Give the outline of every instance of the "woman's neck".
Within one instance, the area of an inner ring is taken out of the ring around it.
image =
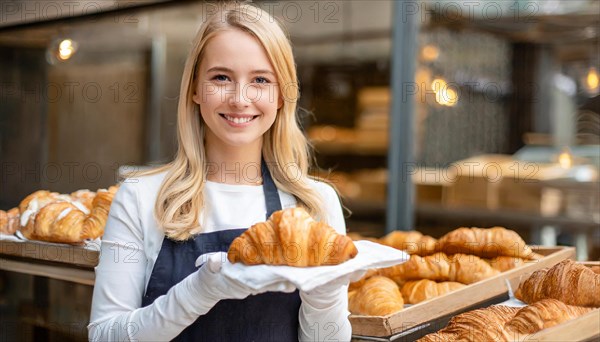
[[[262,154],[260,149],[255,149],[235,148],[224,146],[220,146],[214,147],[208,146],[206,151],[208,171],[207,178],[210,181],[229,184],[246,185],[257,185],[262,184],[261,169],[261,158]]]

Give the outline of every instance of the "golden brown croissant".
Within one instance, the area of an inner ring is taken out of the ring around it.
[[[380,269],[369,269],[363,277],[357,281],[353,282],[350,283],[349,286],[348,290],[351,291],[355,290],[363,286],[367,279],[368,279],[375,276],[381,275],[380,273]]]
[[[398,249],[404,250],[409,254],[425,255],[430,254],[435,250],[437,240],[430,236],[424,235],[417,231],[393,231],[385,236],[380,240],[382,244]]]
[[[413,254],[407,262],[382,270],[382,274],[389,277],[395,281],[402,282],[402,279],[407,280],[412,280],[427,279],[437,281],[448,281],[459,282],[465,284],[470,284],[495,275],[500,272],[492,268],[488,263],[476,256],[472,255],[458,254],[451,256],[441,253],[436,253],[430,256],[422,257]]]
[[[600,274],[594,273],[591,269],[572,260],[567,259],[551,267],[535,271],[530,277],[520,284],[515,294],[516,297],[524,302],[531,304],[546,298],[551,298],[559,300],[566,304],[579,306],[600,307]]]
[[[446,294],[447,293],[457,290],[466,286],[466,285],[456,282],[442,282],[438,283],[434,281],[426,279],[422,279],[417,281],[409,281],[405,283],[401,289],[401,292],[405,301],[410,304],[416,304],[423,301]]]
[[[487,258],[493,258],[501,255],[531,259],[538,257],[516,232],[502,227],[482,228],[466,228],[462,227],[454,230],[448,233],[438,240],[437,251],[441,251],[449,255],[458,253],[471,254]]]
[[[20,219],[19,209],[15,207],[7,211],[0,210],[0,233],[11,235],[17,231],[19,227],[19,217]]]
[[[82,190],[79,190],[74,192],[70,194],[70,196],[73,200],[81,202],[87,209],[91,211],[93,207],[93,201],[96,195],[96,193],[86,189]]]
[[[513,332],[513,338],[518,339],[518,336],[535,333],[542,330],[576,318],[592,310],[592,308],[568,305],[556,299],[543,299],[523,308],[519,310],[511,320],[506,324],[505,328]]]
[[[78,243],[86,239],[94,239],[102,236],[114,194],[114,192],[100,189],[94,198],[91,213],[88,214],[82,211],[82,207],[72,202],[58,200],[45,205],[35,213],[30,216],[26,222],[26,225],[21,228],[21,232],[27,239],[64,243]],[[30,204],[27,208],[31,208]]]
[[[404,304],[402,296],[396,283],[390,279],[382,276],[377,276],[367,279],[364,285],[357,290],[349,292],[349,311],[353,314],[359,315],[380,316],[385,316],[396,312],[402,310]]]
[[[434,334],[428,335],[419,340],[419,342],[446,341],[472,341],[481,342],[512,341],[511,333],[504,328],[506,322],[513,318],[519,308],[497,305],[471,311],[460,314],[452,318],[445,328]]]
[[[255,224],[232,242],[228,252],[228,258],[231,263],[240,262],[249,265],[263,264],[278,265],[286,265],[299,267],[340,264],[354,257],[358,252],[351,239],[344,235],[337,234],[335,229],[322,222],[317,222],[302,208],[290,208],[273,213],[267,221]]]
[[[21,215],[25,221],[25,223],[21,222],[21,226],[24,226],[31,213],[36,213],[47,204],[58,201],[70,201],[71,197],[67,195],[62,195],[58,193],[54,192],[50,192],[45,190],[38,190],[31,194],[26,197],[20,202],[19,206],[19,210]]]
[[[527,262],[533,262],[529,260],[516,257],[504,256],[499,256],[494,258],[486,260],[493,268],[503,272],[508,270],[526,265]]]

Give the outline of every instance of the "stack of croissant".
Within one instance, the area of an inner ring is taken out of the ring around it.
[[[464,341],[495,341],[520,341],[532,334],[542,330],[576,318],[593,310],[593,308],[582,307],[569,305],[554,299],[545,299],[522,308],[511,307],[499,305],[467,312],[453,317],[445,328],[435,333],[427,335],[419,340],[419,342]]]
[[[443,341],[520,341],[529,335],[545,329],[576,318],[589,312],[600,306],[600,274],[593,269],[577,263],[571,260],[565,260],[552,267],[536,271],[530,277],[520,284],[515,296],[529,305],[522,308],[517,308],[502,306],[494,306],[487,308],[472,311],[453,317],[447,327],[436,333],[428,335],[420,340],[424,342]]]
[[[348,237],[337,233],[335,229],[323,222],[315,221],[303,207],[295,207],[274,212],[267,221],[256,223],[233,241],[228,251],[228,260],[233,263],[241,262],[247,265],[267,264],[272,265],[283,265],[299,267],[330,265],[337,265],[355,257],[358,251],[352,240]]]
[[[373,282],[386,287],[386,291],[395,293],[394,284],[402,297],[391,296],[396,303],[395,308],[401,309],[404,303],[415,304],[461,288],[539,258],[516,232],[502,227],[491,228],[459,228],[448,233],[438,240],[415,231],[405,232],[395,231],[380,239],[379,243],[407,251],[411,256],[407,262],[392,267],[370,271],[360,280],[349,285],[349,310],[354,314],[384,316],[393,313],[389,307],[382,311],[374,305],[369,311],[363,308],[369,304],[359,303],[355,301],[377,302],[378,291],[373,291],[367,296],[360,296],[353,292],[360,291],[371,278],[377,278]],[[384,281],[380,278],[389,278],[392,282]]]
[[[0,232],[7,234],[13,234],[18,230],[26,239],[63,243],[80,243],[85,240],[98,238],[102,236],[113,197],[117,190],[117,186],[112,186],[107,190],[101,189],[96,192],[81,190],[74,192],[69,195],[41,190],[34,192],[21,201],[18,207],[12,209],[7,212],[0,211]]]

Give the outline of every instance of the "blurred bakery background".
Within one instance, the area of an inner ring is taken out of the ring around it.
[[[530,245],[575,245],[578,260],[600,259],[600,89],[600,2],[593,0],[435,1],[331,1],[252,1],[280,19],[288,29],[294,50],[301,88],[300,120],[314,147],[318,167],[313,174],[330,180],[338,189],[347,210],[347,231],[376,238],[397,229],[420,231],[436,238],[455,228],[503,226],[517,231]],[[0,210],[12,209],[27,195],[42,188],[66,194],[81,189],[107,188],[118,181],[120,172],[168,161],[175,152],[176,107],[183,64],[193,35],[214,4],[204,1],[139,0],[135,1],[0,1]],[[12,244],[0,249],[0,315],[20,315],[21,321],[4,320],[0,329],[8,340],[58,340],[86,338],[85,323],[76,317],[89,316],[89,303],[63,304],[69,296],[91,297],[90,281],[74,270],[52,269],[63,277],[42,278],[43,272],[11,253]],[[67,257],[85,262],[85,255]],[[63,253],[58,249],[41,253]],[[56,322],[75,322],[72,326]]]

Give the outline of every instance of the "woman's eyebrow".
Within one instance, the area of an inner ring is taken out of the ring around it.
[[[206,71],[209,72],[224,72],[233,73],[235,72],[231,69],[225,67],[218,66],[210,68]],[[259,70],[254,70],[249,73],[254,74],[270,74],[274,76],[275,74],[271,70],[265,69],[257,69]]]

